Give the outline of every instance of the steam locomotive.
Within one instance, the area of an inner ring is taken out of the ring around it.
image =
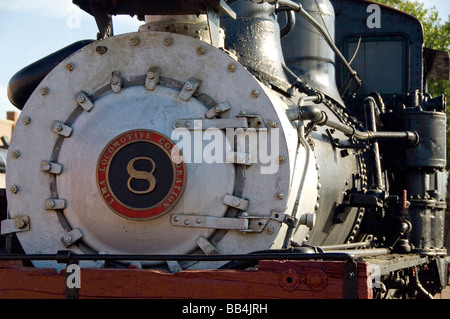
[[[377,256],[392,263],[380,274],[379,283],[385,288],[395,278],[397,285],[384,294],[402,296],[415,278],[420,278],[414,285],[415,296],[432,296],[447,284],[448,258],[444,244],[446,137],[445,96],[432,97],[427,91],[427,76],[449,72],[432,63],[435,56],[423,48],[423,28],[417,19],[394,9],[362,0],[254,0],[114,1],[73,0],[74,4],[94,17],[100,30],[96,40],[81,40],[19,71],[9,82],[8,97],[21,111],[8,150],[2,231],[5,257],[20,251],[25,256],[51,255],[61,251],[97,257],[80,260],[80,267],[122,268],[132,264],[147,269],[166,269],[171,272],[196,269],[244,269],[252,266],[250,261],[238,262],[217,257],[223,256],[282,253],[293,256],[343,252],[362,258]],[[120,14],[136,16],[144,23],[136,33],[113,35],[112,16]],[[55,258],[33,258],[34,268],[62,268]],[[410,256],[407,262],[394,256]],[[106,256],[123,256],[115,261]],[[151,255],[170,258],[144,258]]]

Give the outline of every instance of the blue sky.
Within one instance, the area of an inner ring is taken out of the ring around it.
[[[6,118],[6,111],[18,111],[9,102],[6,95],[6,88],[10,79],[17,71],[43,57],[79,40],[86,39],[96,39],[97,27],[93,18],[72,4],[72,0],[0,0],[0,50],[0,118]],[[127,16],[114,17],[114,28],[116,34],[136,31],[142,22]],[[427,8],[435,5],[443,22],[450,13],[450,0],[422,0]]]
[[[6,88],[11,77],[22,68],[76,41],[86,39],[95,39],[98,30],[94,18],[72,4],[72,0],[0,0],[0,48],[0,118],[6,118],[6,111],[19,111],[10,104],[6,94]],[[136,31],[143,22],[125,15],[112,18],[116,34]]]

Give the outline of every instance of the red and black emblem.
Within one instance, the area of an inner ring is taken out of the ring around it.
[[[97,166],[97,183],[99,191],[104,201],[113,211],[121,216],[132,219],[151,219],[162,215],[171,210],[181,197],[184,189],[186,178],[186,170],[184,162],[176,163],[170,158],[174,148],[178,147],[167,137],[155,131],[141,129],[126,132],[118,136],[106,145],[99,158]]]

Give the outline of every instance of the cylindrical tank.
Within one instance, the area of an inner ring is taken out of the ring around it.
[[[335,55],[333,51],[315,27],[298,14],[294,29],[289,35],[281,40],[282,48],[286,64],[293,72],[312,87],[323,92],[331,98],[343,105],[343,103],[337,89],[335,81]],[[314,19],[320,23],[333,41],[335,34],[335,15],[333,7],[329,0],[302,0],[298,1],[302,6]]]

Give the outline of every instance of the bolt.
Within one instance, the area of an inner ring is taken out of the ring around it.
[[[279,158],[279,162],[280,164],[284,162],[285,161],[285,157],[280,155]]]
[[[97,46],[96,48],[96,52],[101,55],[102,55],[107,52],[107,47],[103,46]]]
[[[52,208],[55,206],[55,202],[52,200],[47,200],[47,207]]]
[[[175,216],[174,219],[174,221],[178,222],[179,221],[179,217],[177,216]]]
[[[214,109],[216,113],[217,113],[221,112],[221,108],[218,104],[217,107],[216,105]]]
[[[69,243],[72,241],[72,236],[69,234],[65,234],[63,237],[64,242]]]
[[[151,80],[155,78],[155,73],[150,71],[147,73],[147,78]]]
[[[13,158],[18,158],[20,155],[19,151],[12,151],[11,155],[12,155]]]
[[[30,117],[25,116],[23,119],[23,123],[26,125],[28,125],[31,121]]]
[[[200,224],[202,222],[201,218],[197,218],[196,221],[197,224]]]
[[[279,192],[276,194],[276,198],[280,200],[282,200],[284,197],[284,193],[283,192]]]
[[[184,222],[185,225],[190,225],[190,220],[188,219],[187,218]]]
[[[271,234],[274,232],[274,228],[272,226],[268,226],[266,229],[266,233]]]
[[[46,87],[42,87],[40,90],[40,92],[42,95],[46,95],[48,92],[48,88]]]
[[[232,201],[232,205],[236,207],[240,205],[240,201],[237,199],[233,199]]]
[[[198,47],[197,49],[197,53],[200,55],[202,55],[207,51],[202,47]]]
[[[274,121],[269,121],[269,123],[268,123],[271,128],[275,128],[277,125],[278,124]]]
[[[11,193],[16,194],[18,191],[18,187],[16,185],[12,185],[10,189]]]
[[[134,37],[132,37],[131,40],[130,39],[132,45],[137,45],[139,41],[138,38]]]
[[[25,227],[26,225],[26,221],[22,219],[16,219],[14,223],[17,228],[21,229]]]
[[[56,124],[55,129],[55,130],[59,132],[63,130],[63,128],[61,124]]]
[[[170,38],[165,38],[164,40],[164,44],[168,46],[172,44],[173,42],[174,41]]]
[[[79,95],[77,98],[77,102],[82,103],[85,101],[85,97],[83,95]]]
[[[48,171],[52,168],[51,167],[50,163],[45,163],[42,165],[42,169],[45,171]]]
[[[259,91],[255,90],[253,90],[251,91],[251,95],[253,98],[257,98],[259,95]]]
[[[211,246],[212,245],[206,245],[203,247],[203,251],[206,253],[208,253],[212,251],[213,250]]]
[[[74,67],[73,63],[68,63],[67,65],[66,63],[66,68],[68,71],[72,71]]]
[[[229,64],[227,69],[229,70],[227,71],[234,72],[236,68],[236,65],[233,63],[231,63]]]
[[[185,85],[185,90],[187,91],[191,91],[193,88],[193,84],[189,82],[188,81]]]
[[[113,76],[110,81],[111,84],[114,85],[115,85],[119,83],[119,79],[115,76]]]

